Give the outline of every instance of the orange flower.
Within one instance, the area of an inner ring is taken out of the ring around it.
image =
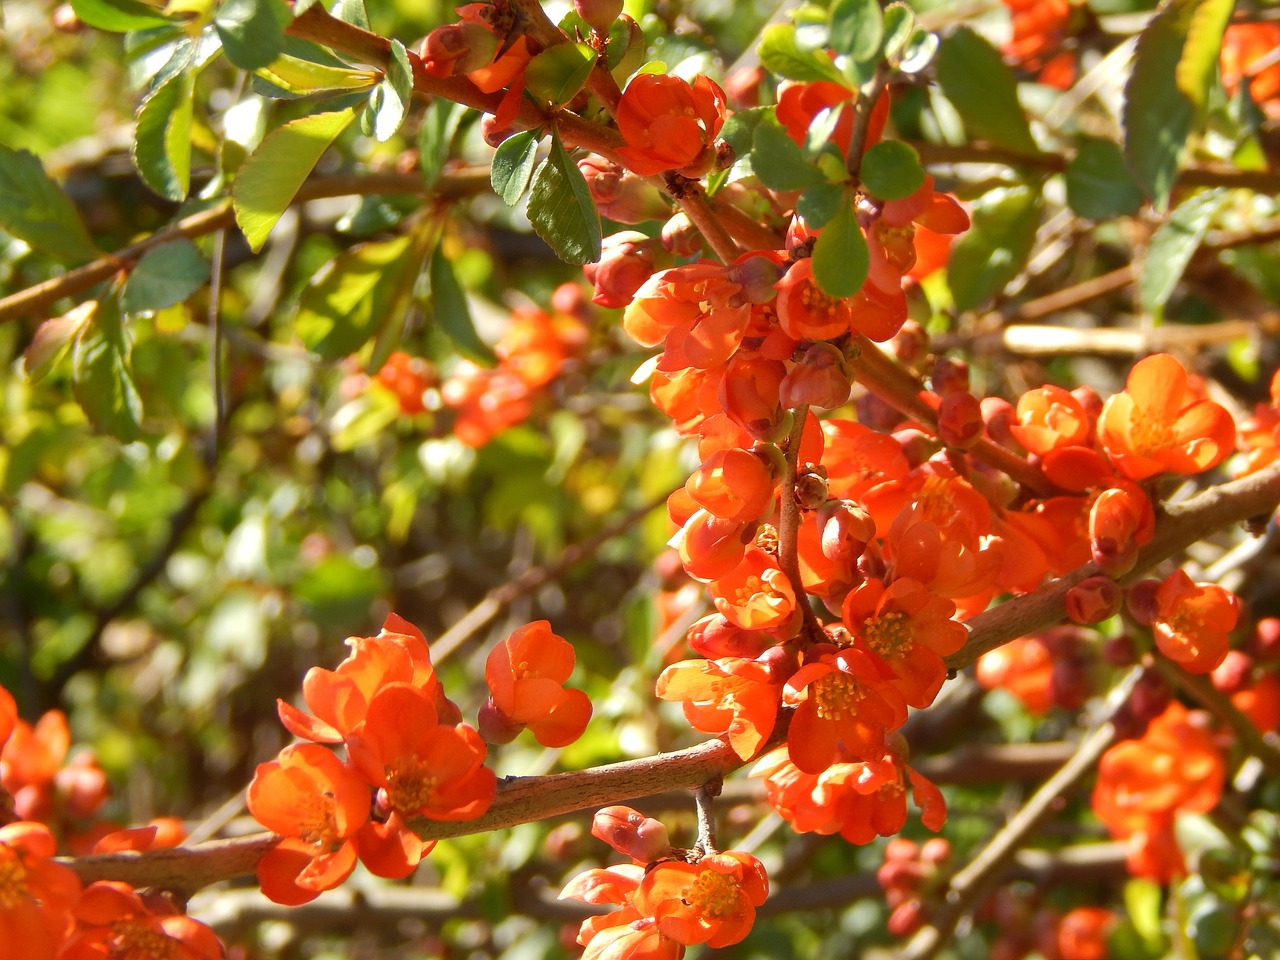
[[[702,732],[726,736],[731,747],[744,760],[752,756],[772,733],[781,699],[781,684],[776,681],[767,666],[756,661],[728,657],[717,660],[687,660],[668,666],[657,679],[656,695],[663,700],[683,702],[684,714],[693,728]]]
[[[51,960],[70,929],[70,911],[80,894],[80,881],[71,869],[52,860],[56,850],[55,839],[47,827],[39,823],[20,821],[0,826],[0,944],[7,944],[9,950],[21,945],[23,960]]]
[[[1227,28],[1223,38],[1221,54],[1221,72],[1223,84],[1228,93],[1234,93],[1243,82],[1248,82],[1250,96],[1272,119],[1280,114],[1280,64],[1273,63],[1258,71],[1255,65],[1280,47],[1280,25],[1274,22],[1232,23]]]
[[[776,306],[779,325],[787,335],[796,339],[826,340],[848,333],[854,327],[854,302],[850,299],[830,297],[821,290],[813,274],[812,259],[805,258],[795,262],[775,285],[779,295]]]
[[[914,268],[916,257],[914,238],[916,226],[923,226],[936,234],[956,235],[968,229],[970,222],[968,214],[955,198],[935,191],[933,177],[926,176],[923,184],[907,198],[883,202],[879,215],[866,232],[870,259],[867,282],[887,295],[900,298],[902,278]]]
[[[1044,714],[1053,705],[1052,680],[1054,656],[1048,645],[1037,634],[1018,638],[981,656],[976,665],[976,679],[984,689],[1004,688],[1019,700],[1027,710],[1034,714]]]
[[[713,143],[725,119],[726,101],[724,92],[715,82],[700,74],[690,83],[675,76],[643,73],[635,76],[622,94],[616,113],[619,130],[627,145],[617,151],[633,172],[646,176],[674,170],[685,176],[698,177],[709,170],[715,158]]]
[[[1189,388],[1187,373],[1180,363],[1169,355],[1157,354],[1140,360],[1130,371],[1125,390],[1107,400],[1098,421],[1098,437],[1115,466],[1130,479],[1141,480],[1166,471],[1183,474],[1199,473],[1212,468],[1225,459],[1234,448],[1235,426],[1229,413],[1215,402],[1197,397]]]
[[[1057,936],[1057,946],[1060,956],[1072,960],[1105,960],[1109,955],[1108,937],[1111,929],[1118,923],[1118,917],[1110,910],[1096,906],[1077,907],[1064,915],[1058,925]]]
[[[789,633],[798,617],[797,599],[788,577],[778,566],[776,559],[757,548],[747,550],[743,559],[734,569],[709,584],[709,589],[719,613],[736,626],[745,630],[765,630]]]
[[[150,960],[220,960],[224,955],[222,946],[214,932],[206,925],[165,907],[156,909],[140,897],[126,882],[98,881],[87,887],[74,911],[80,929],[57,957],[61,960],[112,960],[116,958],[146,957]]]
[[[766,458],[746,449],[730,448],[717,451],[707,457],[686,483],[686,490],[695,501],[717,517],[734,522],[758,521],[772,507],[777,477]]]
[[[910,465],[897,440],[856,421],[840,419],[823,420],[821,426],[826,439],[822,462],[828,473],[828,492],[833,499],[861,500],[862,494],[880,482],[902,480],[910,471]]]
[[[490,691],[490,703],[505,727],[514,730],[509,739],[527,725],[542,746],[559,747],[568,745],[580,737],[592,714],[591,699],[582,691],[562,687],[574,668],[575,652],[571,643],[551,632],[549,621],[539,620],[515,630],[506,640],[491,651],[486,661],[485,678]]]
[[[1156,643],[1161,652],[1191,673],[1208,673],[1222,662],[1228,649],[1228,635],[1235,627],[1239,613],[1239,601],[1231,592],[1214,583],[1194,583],[1183,570],[1177,570],[1163,581],[1156,592],[1156,616],[1151,624]]]
[[[445,404],[456,411],[453,433],[462,443],[475,448],[482,447],[504,430],[522,422],[532,413],[532,400],[529,386],[519,377],[503,369],[485,369],[463,359],[440,389]]]
[[[684,954],[684,946],[663,934],[653,918],[642,916],[633,904],[633,897],[645,873],[645,868],[639,865],[625,864],[602,869],[592,869],[575,876],[560,893],[559,899],[571,898],[592,904],[619,904],[620,909],[608,914],[590,917],[583,921],[577,939],[578,943],[586,947],[582,960],[679,960]]]
[[[0,752],[15,728],[17,720],[17,712],[16,703],[11,693],[3,687],[0,687]]]
[[[1012,17],[1012,37],[1002,50],[1006,58],[1038,74],[1041,82],[1065,90],[1075,81],[1075,62],[1073,52],[1060,50],[1067,33],[1071,10],[1069,0],[1003,0]]]
[[[284,838],[261,859],[256,872],[264,894],[275,902],[292,906],[308,902],[324,890],[337,886],[353,871],[356,861],[356,850],[352,838],[369,817],[370,786],[326,747],[313,744],[287,746],[276,760],[259,765],[246,795],[249,812],[264,826]]]
[[[705,944],[717,948],[738,943],[749,933],[755,918],[755,908],[764,902],[768,894],[768,879],[761,861],[746,853],[728,851],[705,855],[695,863],[671,860],[660,861],[646,872],[633,896],[633,903],[642,916],[655,918],[660,933],[683,945]]]
[[[400,350],[391,354],[377,374],[376,382],[395,395],[402,413],[409,415],[422,413],[426,410],[423,398],[424,392],[435,383],[435,371],[429,362],[423,358],[412,356]]]
[[[1270,404],[1256,404],[1254,414],[1245,420],[1239,427],[1239,448],[1247,454],[1247,463],[1239,475],[1247,475],[1263,468],[1276,459],[1280,440],[1280,369],[1273,374],[1270,386]]]
[[[59,710],[49,710],[33,725],[15,718],[11,732],[0,753],[0,786],[13,797],[15,811],[19,819],[47,821],[54,815],[54,780],[66,757],[70,744],[70,733],[65,714]]]
[[[1065,389],[1050,384],[1023,393],[1016,408],[1017,422],[1010,425],[1012,436],[1030,453],[1042,455],[1061,447],[1087,443],[1093,426],[1078,399]]]

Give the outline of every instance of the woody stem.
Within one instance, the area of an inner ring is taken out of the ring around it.
[[[698,830],[697,846],[704,855],[718,854],[713,799],[720,794],[722,787],[722,779],[718,777],[700,786],[695,792],[695,802],[697,814]]]
[[[792,409],[794,421],[786,442],[785,458],[786,466],[780,490],[778,537],[778,566],[788,578],[803,618],[801,634],[811,639],[821,636],[821,627],[809,603],[799,567],[798,554],[798,536],[801,519],[801,511],[796,499],[796,490],[799,468],[799,452],[809,407],[805,405]]]

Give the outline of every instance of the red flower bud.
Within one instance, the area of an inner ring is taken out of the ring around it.
[[[1116,615],[1122,607],[1123,593],[1119,585],[1108,576],[1093,576],[1070,588],[1064,598],[1066,614],[1069,619],[1078,624],[1090,624],[1099,623]]]
[[[593,819],[591,833],[621,853],[641,862],[650,863],[669,854],[671,847],[668,834],[664,825],[655,819],[647,817],[632,808],[622,805],[615,805],[598,810]]]
[[[679,211],[669,217],[661,231],[661,241],[665,249],[674,256],[691,257],[700,254],[703,248],[703,236],[683,211]]]
[[[943,396],[957,392],[968,392],[970,387],[969,367],[966,361],[945,356],[937,357],[931,376],[932,389],[937,393]]]
[[[589,155],[577,162],[579,169],[584,175],[589,190],[602,216],[620,223],[632,224],[667,217],[670,208],[655,188],[642,178],[621,166],[598,156]]]
[[[971,393],[959,391],[944,394],[938,410],[938,435],[945,445],[959,449],[968,449],[973,446],[982,438],[985,427],[980,403]]]
[[[632,302],[633,295],[655,270],[654,241],[636,231],[624,231],[604,238],[600,261],[586,264],[583,269],[584,275],[594,286],[593,303],[604,307],[621,308]]]
[[[780,401],[782,406],[790,408],[807,405],[822,409],[830,409],[844,405],[848,400],[852,388],[853,374],[843,353],[831,343],[818,341],[810,344],[783,380],[780,389]]]

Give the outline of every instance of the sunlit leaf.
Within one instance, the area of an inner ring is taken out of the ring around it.
[[[214,15],[214,25],[229,60],[241,69],[254,70],[268,66],[284,51],[284,30],[293,15],[284,0],[226,0]]]
[[[943,39],[936,60],[938,82],[947,98],[956,108],[969,132],[975,137],[1019,153],[1034,154],[1038,151],[1025,114],[1018,100],[1014,77],[998,51],[985,39],[968,27],[960,27]]]
[[[194,73],[187,71],[175,75],[151,92],[138,108],[133,156],[135,164],[144,182],[164,198],[176,201],[185,200],[190,188],[191,148],[191,130],[193,111]]]
[[[812,254],[813,275],[820,288],[829,296],[841,298],[850,297],[857,293],[865,282],[869,267],[869,253],[866,241],[853,210],[850,200],[847,194],[844,202],[819,235]]]
[[[534,169],[539,137],[537,132],[532,130],[518,133],[504,140],[495,151],[491,164],[491,183],[496,193],[509,206],[514,206],[529,187]]]
[[[947,275],[957,309],[966,310],[975,308],[998,294],[1022,269],[1030,253],[1040,221],[1041,203],[1040,191],[1025,184],[1015,187],[1001,188],[988,192],[974,205],[971,216],[972,224],[952,249]]]
[[[0,144],[0,228],[34,248],[61,259],[73,262],[93,259],[98,253],[73,203],[57,184],[46,174],[39,160],[29,152],[15,150]]]
[[[1191,258],[1199,247],[1213,219],[1227,198],[1222,188],[1205,191],[1183,202],[1172,212],[1167,221],[1157,229],[1141,261],[1139,284],[1140,301],[1147,312],[1159,318]]]
[[[121,296],[122,309],[129,315],[160,310],[184,301],[203,286],[210,277],[210,264],[190,240],[179,238],[159,245],[147,251],[130,272]]]
[[[535,230],[566,263],[579,264],[598,261],[601,252],[602,232],[599,216],[583,175],[565,150],[558,137],[553,134],[550,154],[535,172],[528,205],[528,216]]]

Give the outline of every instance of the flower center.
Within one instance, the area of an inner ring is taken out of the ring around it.
[[[683,898],[685,903],[696,908],[705,915],[716,918],[732,915],[741,911],[742,894],[738,883],[731,875],[713,870],[704,870],[698,876],[695,882],[685,890]]]
[[[862,630],[864,638],[872,650],[879,655],[886,658],[893,658],[901,654],[912,643],[913,633],[909,616],[901,611],[889,611],[867,621]]]
[[[813,694],[819,718],[825,720],[840,720],[855,713],[857,704],[863,699],[864,695],[856,680],[841,672],[831,672],[815,681]]]
[[[334,799],[331,795],[310,796],[307,808],[301,814],[299,821],[299,838],[320,848],[325,849],[331,848],[340,843]]]
[[[1132,449],[1141,456],[1148,457],[1175,446],[1173,430],[1170,424],[1147,415],[1136,404],[1130,414],[1130,438]]]
[[[840,301],[825,294],[819,289],[816,283],[810,281],[804,283],[800,293],[800,300],[803,306],[812,314],[830,317],[834,314],[839,305]]]
[[[30,896],[26,882],[26,869],[11,848],[0,843],[0,909],[9,909]]]
[[[915,500],[923,510],[924,518],[939,526],[944,526],[956,516],[957,511],[949,490],[949,484],[945,478],[937,476],[930,476],[925,478]]]
[[[390,804],[394,809],[406,814],[415,814],[429,805],[437,785],[435,777],[427,772],[417,756],[414,755],[408,759],[397,761],[396,765],[388,769],[386,790]]]
[[[127,920],[114,923],[112,927],[114,936],[109,955],[112,960],[176,960],[181,956],[178,943],[160,930],[141,922]]]

